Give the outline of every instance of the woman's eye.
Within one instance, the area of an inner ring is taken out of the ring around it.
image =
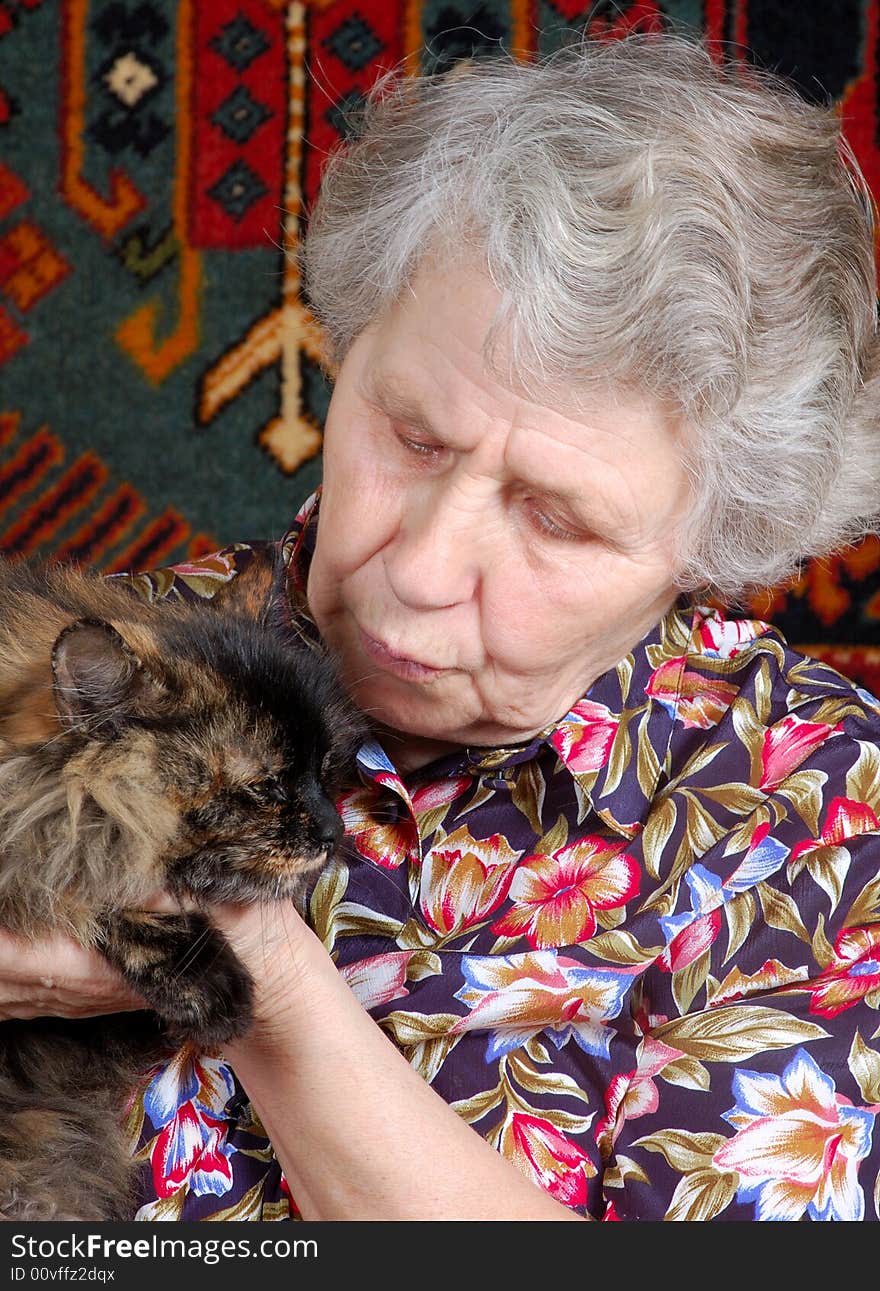
[[[442,446],[416,439],[397,430],[396,435],[398,442],[407,453],[425,460],[434,460],[439,457],[443,450]]]
[[[551,538],[561,541],[574,542],[583,541],[587,536],[584,532],[580,532],[569,529],[560,524],[538,508],[532,508],[530,512],[531,521],[538,530]]]

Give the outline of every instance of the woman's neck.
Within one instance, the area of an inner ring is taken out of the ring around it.
[[[379,732],[377,738],[392,763],[401,775],[418,770],[441,757],[460,748],[460,744],[439,741],[386,728],[382,728]]]

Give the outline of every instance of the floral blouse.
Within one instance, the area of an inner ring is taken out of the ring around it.
[[[303,898],[302,909],[365,1009],[455,1111],[534,1182],[578,1214],[604,1220],[878,1220],[880,1213],[880,877],[880,707],[877,700],[829,667],[793,651],[771,625],[680,603],[557,723],[523,745],[465,749],[403,777],[375,742],[359,750],[360,784],[340,801],[347,846]],[[286,1219],[299,1214],[257,1115],[222,1057],[181,1052],[151,1074],[127,1113],[132,1146],[143,1166],[141,1220]],[[208,596],[244,566],[255,545],[237,544],[213,557],[128,578],[134,589],[151,598]],[[282,545],[295,583],[304,586],[317,518],[317,497],[308,500]]]

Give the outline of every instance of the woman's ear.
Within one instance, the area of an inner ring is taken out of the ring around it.
[[[117,630],[105,620],[82,618],[70,624],[57,636],[52,653],[53,693],[57,711],[65,727],[118,727],[162,692],[162,685],[145,667]]]

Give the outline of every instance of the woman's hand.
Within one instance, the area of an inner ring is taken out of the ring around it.
[[[68,1018],[79,1018],[144,1008],[145,1003],[97,951],[86,950],[60,933],[34,942],[0,929],[0,1020],[27,1019],[47,1015]]]
[[[309,981],[314,960],[326,961],[335,976],[336,971],[324,949],[289,901],[268,901],[260,904],[214,906],[205,911],[214,926],[226,937],[235,953],[251,974],[255,986],[253,1026],[242,1043],[252,1047],[280,1041],[282,1047],[298,1024],[296,1015],[301,1011],[301,1002],[309,998]]]
[[[0,929],[0,1021],[48,1016],[80,1018],[149,1007],[97,950],[87,950],[62,934],[53,934],[34,941]],[[279,957],[295,958],[296,933],[312,937],[291,905],[285,903],[267,903],[262,906],[224,906],[217,911],[216,925],[228,936],[234,948],[255,978],[259,1017],[275,1024],[283,1012],[282,1001],[274,999],[273,984],[277,982]],[[144,902],[144,908],[178,914],[182,904],[162,891]]]
[[[150,1008],[147,1002],[133,990],[120,973],[96,950],[85,949],[72,939],[57,932],[33,941],[0,928],[0,1021],[16,1018],[28,1019],[40,1016],[79,1018]],[[182,907],[178,901],[162,890],[156,890],[143,903],[143,908],[162,912],[179,913]]]
[[[467,1124],[419,1074],[359,1002],[325,948],[288,900],[247,907],[225,905],[210,909],[210,919],[225,935],[255,980],[255,1022],[249,1033],[222,1049],[259,1114],[304,1219],[340,1219],[511,1218],[571,1220],[579,1217],[535,1185]]]

